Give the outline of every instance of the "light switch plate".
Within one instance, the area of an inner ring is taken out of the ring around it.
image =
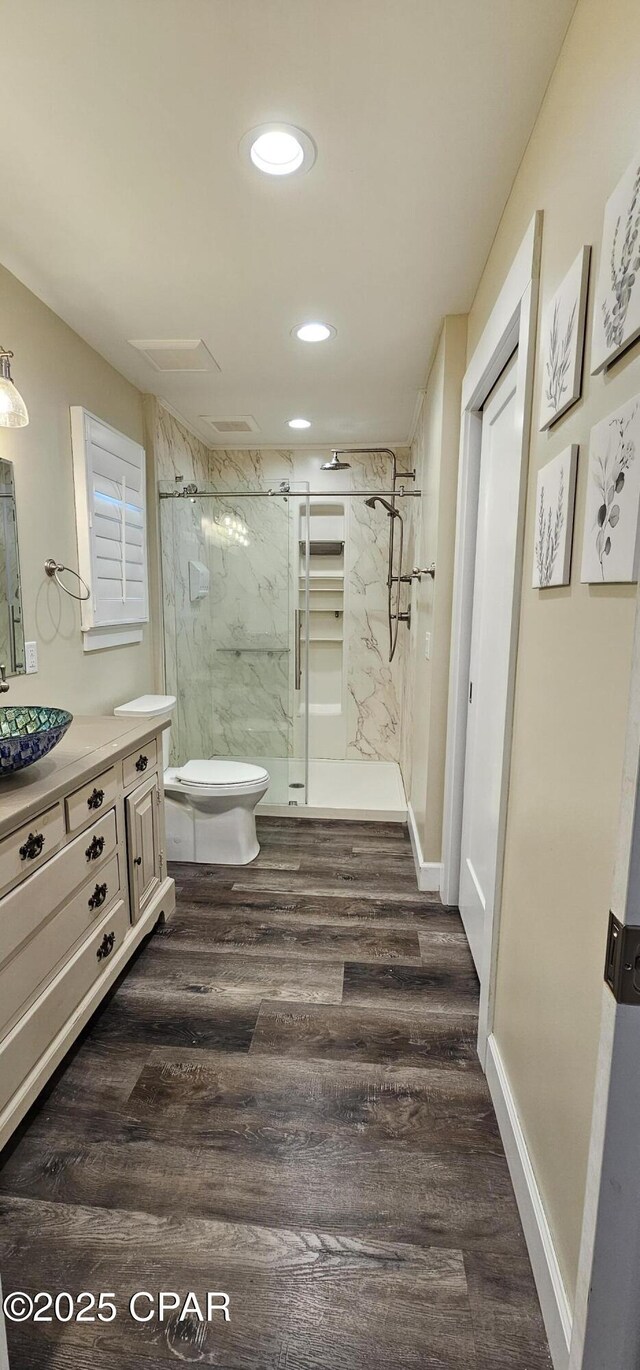
[[[37,673],[38,669],[38,659],[37,644],[35,641],[25,642],[25,667],[26,673]]]
[[[424,647],[424,651],[425,659],[429,660],[431,655],[431,633],[426,631],[425,636]]]

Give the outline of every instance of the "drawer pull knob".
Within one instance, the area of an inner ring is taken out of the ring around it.
[[[96,885],[94,892],[88,901],[88,906],[90,910],[95,910],[101,907],[107,897],[108,887],[106,882]]]
[[[138,856],[134,858],[134,865],[139,867],[142,863],[142,856]]]
[[[105,793],[103,789],[94,788],[92,793],[87,800],[87,804],[90,810],[96,810],[100,808],[104,800]]]
[[[136,770],[141,773],[147,769],[148,763],[148,757],[142,753],[138,758],[135,764]]]
[[[19,853],[22,860],[30,860],[34,859],[40,855],[44,846],[45,838],[43,833],[30,833],[26,841],[19,849]]]
[[[105,845],[105,840],[104,836],[94,836],[90,844],[85,852],[86,860],[89,862],[96,860],[101,855]]]
[[[101,943],[96,952],[97,960],[101,961],[107,958],[113,949],[115,942],[115,932],[111,931],[110,933],[105,933]]]

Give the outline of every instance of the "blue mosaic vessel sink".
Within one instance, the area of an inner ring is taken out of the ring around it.
[[[73,715],[66,710],[34,706],[0,707],[0,778],[14,773],[32,764],[47,755],[61,740],[72,721]]]

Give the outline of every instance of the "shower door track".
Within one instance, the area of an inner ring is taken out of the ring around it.
[[[334,498],[364,498],[377,496],[404,498],[421,497],[422,492],[418,489],[407,490],[402,487],[395,490],[340,490],[302,491],[286,489],[248,490],[202,490],[194,486],[189,486],[184,489],[172,491],[159,491],[159,499],[233,498],[254,497],[319,499]]]

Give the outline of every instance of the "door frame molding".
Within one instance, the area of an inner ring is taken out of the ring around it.
[[[515,412],[516,442],[520,465],[518,521],[511,618],[509,662],[494,908],[491,920],[491,935],[485,948],[479,1015],[478,1052],[484,1069],[486,1063],[487,1043],[492,1025],[512,732],[516,659],[520,611],[525,510],[531,418],[543,211],[535,212],[466,371],[462,387],[460,449],[457,507],[443,822],[441,898],[445,904],[457,905],[459,892],[469,676],[482,426],[482,407],[514,351],[518,348]]]

